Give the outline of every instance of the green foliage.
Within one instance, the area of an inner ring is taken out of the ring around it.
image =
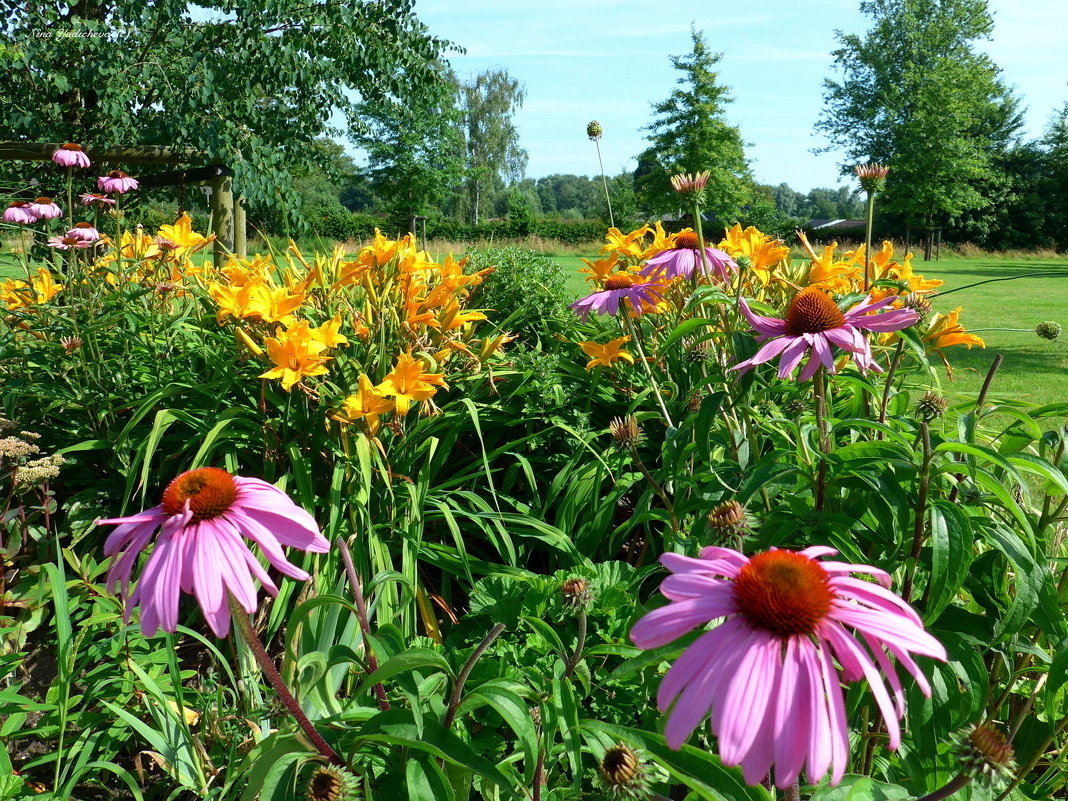
[[[978,186],[990,174],[992,158],[1007,145],[1020,125],[1017,103],[997,77],[998,70],[989,57],[975,52],[973,41],[990,37],[993,22],[985,0],[865,0],[860,9],[873,20],[867,35],[839,34],[840,47],[833,55],[842,79],[825,81],[825,111],[815,128],[829,136],[833,146],[844,150],[850,163],[880,162],[891,166],[882,207],[916,224],[932,225],[990,203]]]
[[[640,156],[635,183],[645,209],[652,212],[675,211],[680,205],[670,185],[671,174],[709,171],[706,210],[727,226],[736,221],[741,208],[747,198],[748,166],[739,130],[725,121],[724,106],[731,101],[728,90],[718,83],[715,67],[723,55],[710,52],[703,33],[692,28],[693,51],[685,56],[671,56],[671,64],[683,74],[677,81],[681,88],[675,89],[669,97],[653,106],[655,118],[649,126],[651,147]]]
[[[329,110],[339,109],[358,126],[354,94],[369,102],[412,99],[439,81],[434,65],[449,45],[429,34],[406,1],[308,4],[291,0],[266,4],[244,0],[195,4],[180,0],[146,4],[124,0],[104,0],[70,6],[32,5],[6,0],[0,4],[7,39],[14,43],[6,72],[10,77],[0,102],[0,139],[75,142],[85,145],[150,145],[198,150],[235,168],[235,185],[253,208],[291,214],[290,223],[299,224],[299,212],[288,177],[293,169],[314,164],[311,141],[330,133]]]
[[[562,269],[551,259],[534,251],[513,247],[477,249],[469,255],[468,271],[476,271],[492,267],[494,271],[486,277],[471,300],[476,306],[495,310],[493,317],[502,329],[512,331],[531,344],[540,340],[567,333],[572,329],[576,318],[566,307],[569,298]]]
[[[485,217],[485,211],[491,199],[491,191],[498,182],[522,177],[527,161],[527,153],[519,144],[519,133],[511,117],[525,100],[525,89],[521,82],[509,76],[504,69],[482,71],[473,81],[462,84],[459,89],[459,99],[466,156],[466,180],[462,209],[466,218],[476,225]]]

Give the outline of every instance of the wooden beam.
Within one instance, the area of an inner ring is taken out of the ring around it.
[[[219,177],[233,175],[232,170],[221,163],[204,167],[192,168],[145,176],[138,179],[140,187],[144,189],[167,186],[186,185],[191,185],[214,182]]]
[[[181,165],[209,161],[208,155],[192,149],[183,149],[173,150],[168,148],[151,146],[133,146],[129,147],[86,148],[85,152],[93,163],[130,164],[166,164]],[[63,143],[0,142],[0,160],[46,161],[51,160],[53,154]]]

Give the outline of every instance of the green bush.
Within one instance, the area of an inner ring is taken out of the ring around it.
[[[570,297],[562,268],[550,258],[531,250],[515,247],[480,249],[470,254],[469,269],[475,271],[491,267],[496,268],[479,287],[473,301],[474,306],[496,310],[493,317],[504,329],[512,331],[528,342],[535,342],[555,334],[561,334],[572,329],[577,318],[567,307]]]

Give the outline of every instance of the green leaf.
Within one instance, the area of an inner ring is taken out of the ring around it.
[[[841,783],[835,787],[824,787],[818,790],[810,796],[810,801],[904,801],[914,795],[905,788],[898,785],[879,782],[865,776],[848,775],[843,778]]]
[[[503,788],[508,786],[508,781],[492,762],[476,753],[456,735],[430,719],[425,719],[420,731],[414,721],[410,710],[392,709],[378,714],[366,722],[360,731],[356,741],[378,742],[395,746],[413,748],[466,767]]]
[[[969,520],[960,507],[947,501],[935,501],[930,510],[932,560],[931,575],[925,617],[928,623],[936,621],[941,613],[954,599],[967,578],[973,555],[973,534]]]
[[[536,764],[538,749],[537,733],[527,706],[522,698],[496,681],[490,681],[481,685],[465,697],[457,709],[457,717],[467,714],[484,704],[492,707],[517,736],[524,755],[524,778],[528,783],[532,781]]]
[[[357,697],[370,690],[376,683],[383,682],[396,675],[412,671],[417,668],[428,667],[444,672],[452,678],[454,674],[451,667],[446,659],[439,653],[428,649],[414,648],[396,655],[383,664],[362,683],[355,695]]]
[[[699,798],[709,801],[773,801],[773,797],[761,786],[749,786],[743,781],[740,770],[736,768],[724,768],[717,756],[685,744],[677,751],[668,747],[662,736],[641,730],[592,720],[581,721],[582,729],[605,734],[616,741],[621,741],[646,752],[675,778],[695,792]]]
[[[405,780],[409,801],[453,801],[454,797],[453,789],[444,773],[434,760],[423,754],[413,754],[405,763]]]

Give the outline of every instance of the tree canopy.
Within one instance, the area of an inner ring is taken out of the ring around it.
[[[0,96],[0,139],[28,141],[74,141],[88,146],[149,145],[197,149],[234,167],[236,187],[252,205],[290,206],[289,172],[315,157],[309,144],[319,136],[337,134],[328,121],[338,111],[358,130],[357,102],[384,102],[414,98],[438,81],[437,63],[450,44],[431,35],[415,15],[412,0],[190,0],[80,0],[70,5],[0,0],[0,28],[10,45],[3,50],[5,90]]]
[[[973,42],[989,37],[994,25],[985,0],[864,0],[860,11],[872,18],[872,26],[865,36],[837,33],[841,46],[833,55],[842,79],[825,81],[825,110],[816,128],[829,136],[833,148],[842,148],[848,157],[843,172],[860,162],[875,161],[891,165],[884,208],[912,222],[931,226],[988,204],[989,193],[984,191],[993,158],[1011,144],[1021,123],[1016,101],[998,78],[999,68],[986,56],[974,51]]]
[[[654,120],[648,127],[651,146],[640,155],[635,177],[636,188],[647,211],[664,212],[677,209],[679,205],[670,185],[670,175],[678,173],[692,173],[708,170],[707,210],[724,222],[734,221],[748,195],[749,170],[739,129],[726,121],[724,109],[731,100],[728,88],[719,84],[715,67],[723,54],[710,52],[702,31],[691,29],[693,47],[690,54],[670,57],[672,65],[684,74],[676,80],[679,86],[667,98],[653,105]]]

